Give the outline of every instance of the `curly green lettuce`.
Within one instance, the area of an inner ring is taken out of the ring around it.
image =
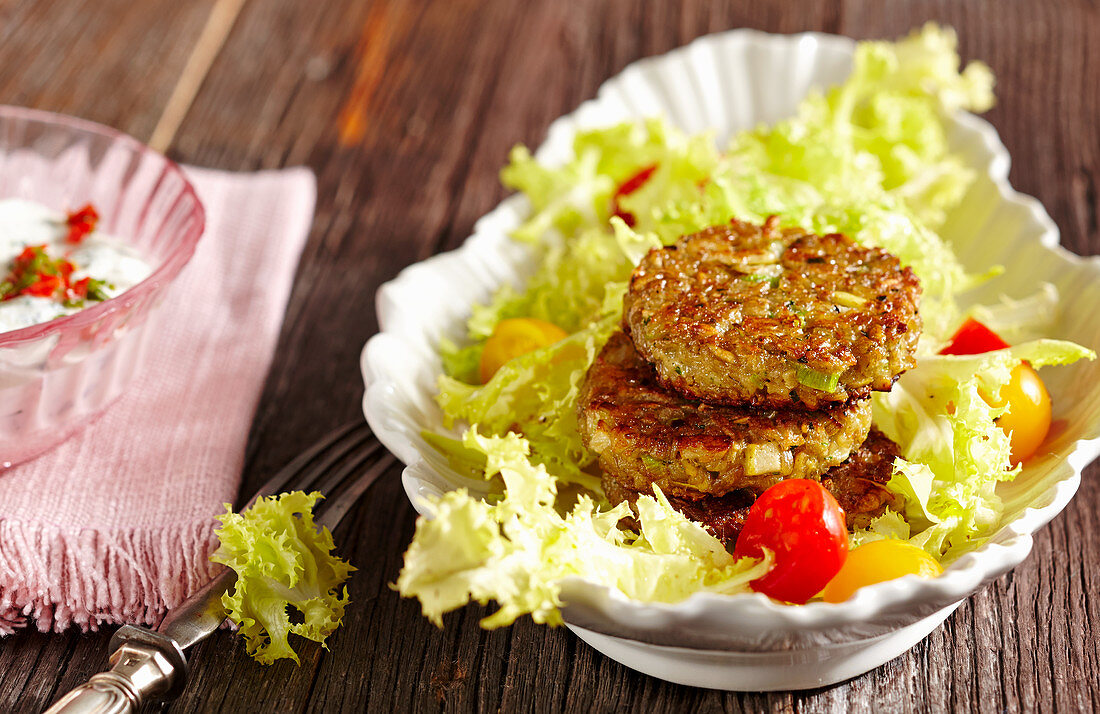
[[[1095,359],[1095,352],[1070,342],[1042,339],[987,353],[966,356],[938,355],[924,357],[887,393],[876,393],[873,398],[874,424],[898,445],[903,458],[898,460],[889,487],[905,497],[907,519],[914,532],[911,542],[948,561],[982,543],[998,526],[1003,509],[995,490],[997,482],[1013,479],[1020,469],[1011,465],[1009,436],[995,423],[1006,407],[992,407],[983,396],[997,394],[1009,381],[1012,370],[1023,360],[1035,368],[1068,364],[1081,359]]]
[[[332,553],[335,544],[327,528],[316,529],[311,509],[323,495],[296,491],[261,499],[240,514],[234,513],[226,503],[226,513],[219,517],[222,525],[214,531],[221,543],[210,559],[237,572],[236,584],[221,598],[228,616],[238,627],[250,655],[262,664],[271,664],[278,659],[289,658],[298,663],[299,659],[288,638],[291,633],[323,644],[340,623],[348,601],[347,588],[340,588],[354,568]]]
[[[599,490],[599,479],[583,471],[596,459],[582,444],[578,431],[576,403],[586,371],[616,326],[617,321],[609,318],[596,323],[556,343],[511,360],[501,367],[488,383],[476,387],[445,376],[440,378],[440,393],[437,399],[445,414],[449,427],[458,419],[477,426],[489,434],[508,434],[518,423],[533,449],[535,461],[553,469],[557,477],[595,490]]]
[[[502,497],[492,503],[473,497],[463,488],[426,503],[429,517],[420,517],[396,585],[402,596],[419,598],[425,616],[441,627],[443,614],[474,600],[483,604],[495,600],[499,608],[480,622],[486,629],[506,626],[525,614],[540,624],[561,624],[562,582],[573,576],[617,590],[633,599],[675,603],[701,590],[731,594],[748,591],[748,583],[768,572],[771,559],[733,558],[710,532],[673,509],[662,493],[640,497],[637,506],[638,533],[621,528],[619,520],[631,514],[626,503],[601,511],[591,497],[582,494],[568,512],[560,513],[555,506],[558,481],[543,465],[530,463],[528,443],[517,434],[485,437],[470,429],[461,440],[464,447],[485,457],[484,478],[501,477],[505,485]]]

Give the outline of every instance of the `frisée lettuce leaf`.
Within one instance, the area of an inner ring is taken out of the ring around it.
[[[485,456],[484,477],[500,476],[506,486],[502,497],[491,504],[459,489],[427,502],[428,517],[421,516],[396,584],[402,596],[419,598],[424,615],[440,627],[444,613],[473,601],[498,603],[498,609],[480,622],[484,628],[507,626],[525,614],[538,623],[561,625],[562,587],[567,578],[576,577],[611,588],[629,597],[646,601],[675,602],[702,590],[725,593],[747,592],[749,582],[763,575],[771,566],[770,557],[735,559],[708,530],[677,512],[658,489],[653,496],[640,496],[637,506],[638,533],[621,528],[620,520],[632,514],[626,502],[603,512],[589,496],[581,495],[568,513],[561,513],[554,507],[558,481],[543,465],[530,462],[528,442],[516,433],[484,437],[471,428],[465,433],[462,445]]]
[[[996,304],[984,305],[980,304],[972,305],[967,311],[967,316],[974,318],[1009,343],[1020,343],[1040,338],[1056,319],[1059,311],[1059,292],[1051,283],[1042,283],[1034,293],[1019,299],[1013,299],[1002,295]]]
[[[967,356],[937,355],[925,356],[897,382],[891,391],[876,393],[873,399],[873,417],[876,427],[898,444],[903,458],[898,460],[889,487],[905,497],[907,518],[915,534],[910,541],[938,557],[944,555],[948,561],[988,536],[997,524],[1003,509],[995,490],[997,482],[1013,479],[1020,469],[1010,465],[1010,438],[994,421],[1006,408],[991,406],[983,395],[995,395],[1009,382],[1012,370],[1023,360],[1035,368],[1072,363],[1080,359],[1096,359],[1092,351],[1070,342],[1042,339],[996,351]]]
[[[958,203],[975,174],[959,157],[949,152],[943,115],[962,109],[980,113],[993,105],[993,75],[985,64],[973,61],[960,71],[954,31],[930,23],[899,42],[864,41],[857,46],[852,72],[847,81],[823,94],[812,94],[801,103],[796,117],[738,135],[733,142],[733,152],[762,171],[803,181],[828,201],[884,192],[902,199],[918,220],[934,230],[942,223],[946,210]]]
[[[221,598],[229,616],[245,639],[248,653],[261,664],[271,664],[278,659],[289,658],[298,663],[299,659],[288,638],[291,633],[323,644],[341,622],[348,599],[347,589],[341,586],[354,568],[332,553],[335,544],[327,528],[316,529],[311,511],[322,494],[297,491],[259,499],[241,514],[233,513],[230,504],[226,504],[226,513],[219,517],[222,525],[214,531],[221,543],[210,559],[237,572],[236,583]]]
[[[474,386],[443,375],[440,379],[438,401],[450,427],[457,418],[476,425],[490,434],[506,434],[520,423],[526,437],[534,447],[534,460],[553,469],[558,478],[598,490],[598,479],[582,470],[595,460],[581,442],[577,427],[577,400],[586,370],[615,328],[617,319],[607,318],[573,334],[561,341],[509,361],[485,385]]]

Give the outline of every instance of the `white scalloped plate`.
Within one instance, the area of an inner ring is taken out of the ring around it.
[[[929,633],[967,597],[1024,560],[1032,547],[1032,534],[1063,509],[1079,486],[1081,470],[1100,453],[1100,363],[1046,370],[1043,376],[1053,397],[1055,426],[1046,445],[1050,454],[1032,459],[1018,479],[999,488],[1006,505],[1003,525],[990,542],[951,565],[940,579],[924,580],[909,577],[865,588],[845,604],[779,605],[758,594],[731,597],[701,593],[677,604],[644,604],[578,579],[564,584],[565,617],[571,629],[597,649],[632,668],[678,683],[734,690],[800,689],[825,685],[861,674],[901,654]],[[523,280],[526,249],[506,237],[528,209],[523,197],[511,197],[477,222],[473,236],[459,249],[412,265],[378,291],[377,306],[381,330],[365,347],[361,364],[367,387],[363,410],[377,436],[407,465],[402,482],[418,511],[422,497],[462,486],[484,493],[484,484],[461,478],[418,436],[423,429],[441,430],[441,415],[433,400],[440,363],[436,347],[440,336],[459,338],[471,304],[487,301],[500,283]],[[813,33],[785,36],[738,30],[702,38],[664,56],[638,61],[600,87],[597,97],[552,124],[538,158],[555,164],[568,159],[575,130],[660,113],[687,131],[717,130],[720,146],[732,132],[789,116],[809,90],[842,82],[849,73],[854,44],[850,39]],[[962,204],[949,218],[943,231],[968,269],[979,271],[1000,263],[1006,272],[971,297],[978,302],[1029,295],[1044,281],[1057,285],[1064,301],[1049,334],[1100,350],[1100,330],[1092,316],[1100,302],[1100,264],[1061,249],[1057,229],[1038,202],[1015,192],[1007,182],[1009,157],[991,124],[965,113],[951,119],[950,142],[980,174]]]

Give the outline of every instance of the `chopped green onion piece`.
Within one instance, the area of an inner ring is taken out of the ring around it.
[[[836,392],[839,382],[839,374],[822,372],[806,366],[799,366],[797,373],[797,381],[801,384],[816,390],[831,393]]]
[[[770,287],[774,288],[778,286],[780,279],[778,276],[772,276],[762,273],[749,273],[739,276],[742,281],[753,283],[768,282]]]

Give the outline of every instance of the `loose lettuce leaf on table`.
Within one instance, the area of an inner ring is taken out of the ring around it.
[[[316,529],[311,509],[323,495],[296,491],[261,499],[240,514],[232,512],[230,504],[226,504],[226,513],[219,517],[222,525],[214,531],[221,543],[210,559],[237,572],[236,584],[222,598],[228,617],[237,624],[249,654],[262,664],[272,664],[276,659],[289,658],[298,663],[299,659],[287,636],[293,634],[324,644],[325,639],[340,623],[348,601],[347,588],[340,588],[354,567],[331,553],[335,545],[328,528]],[[296,612],[298,622],[292,621],[291,612]]]

